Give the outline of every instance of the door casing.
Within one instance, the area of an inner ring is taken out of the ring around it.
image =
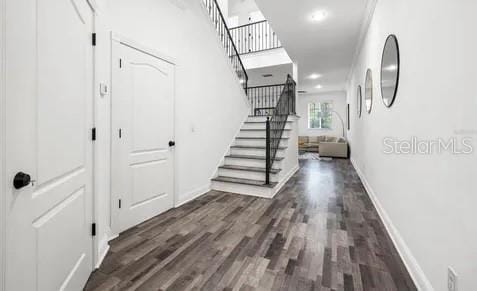
[[[122,44],[130,47],[149,55],[162,60],[173,65],[174,67],[174,76],[177,64],[174,58],[150,48],[147,47],[132,39],[115,32],[111,32],[111,50],[110,54],[112,57],[113,51],[114,43]],[[110,207],[111,215],[111,224],[110,226],[112,231],[115,236],[119,234],[118,230],[113,222],[117,218],[118,212],[117,204],[118,198],[111,190],[110,195],[110,199],[111,203]],[[177,207],[177,202],[178,202],[175,182],[176,178],[177,166],[177,160],[175,157],[173,160],[174,182],[173,180],[173,207]],[[174,82],[173,93],[173,106],[174,124],[173,126],[174,136],[176,135],[175,130],[175,121],[176,117],[175,98],[176,96],[175,91],[176,85]],[[111,138],[110,151],[111,155],[111,159],[115,158],[112,155],[113,139]],[[116,134],[112,126],[110,134],[111,137]],[[111,101],[110,107],[111,117],[113,113],[113,107]],[[111,62],[110,66],[111,74],[113,69],[113,65]],[[111,92],[114,92],[114,88],[111,87]],[[112,169],[110,166],[110,173],[112,173]],[[112,94],[110,98],[114,98]],[[111,179],[113,178],[111,174]],[[112,179],[110,182],[112,183]],[[175,77],[174,80],[175,83]]]
[[[1,192],[0,199],[0,291],[5,290],[5,262],[6,220],[5,195],[6,191],[5,160],[5,123],[6,125],[5,116],[5,104],[6,106],[5,97],[5,34],[6,36],[5,30],[6,4],[5,0],[0,0],[0,194]]]

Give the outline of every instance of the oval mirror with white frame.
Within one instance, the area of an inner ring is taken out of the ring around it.
[[[357,111],[358,117],[361,117],[362,111],[362,89],[360,85],[359,85],[357,89]]]
[[[372,73],[371,69],[368,69],[366,74],[365,87],[365,103],[366,109],[368,113],[371,113],[373,97],[373,84]]]
[[[399,82],[400,66],[400,57],[399,46],[397,38],[395,35],[389,35],[387,39],[383,50],[381,66],[381,89],[382,99],[386,107],[391,107],[396,97]]]

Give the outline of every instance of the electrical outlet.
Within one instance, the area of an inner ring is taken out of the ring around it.
[[[457,276],[456,272],[450,267],[448,267],[448,290],[451,291],[458,291],[458,287]]]

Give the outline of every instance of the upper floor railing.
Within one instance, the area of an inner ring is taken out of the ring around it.
[[[272,29],[268,21],[264,20],[265,21],[261,21],[240,26],[236,27],[230,29],[231,36],[240,54],[245,54],[263,51],[273,49],[280,48],[281,44],[276,34]]]
[[[267,116],[272,114],[282,93],[285,84],[277,84],[275,85],[269,85],[249,87],[247,91],[248,98],[250,103],[251,109],[250,115],[255,116]]]
[[[219,36],[219,38],[231,62],[232,66],[238,77],[245,91],[247,91],[248,81],[248,76],[246,72],[245,68],[240,57],[240,54],[235,45],[229,29],[228,28],[224,17],[216,0],[202,0],[216,30]]]

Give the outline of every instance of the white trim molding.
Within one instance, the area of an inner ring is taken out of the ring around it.
[[[378,2],[378,0],[372,0],[367,3],[365,11],[365,17],[361,25],[359,36],[354,55],[352,61],[350,69],[348,73],[347,79],[346,83],[348,84],[351,80],[351,78],[356,67],[359,56],[361,53],[363,45],[369,29],[369,27],[373,19],[375,10]]]
[[[6,265],[5,261],[6,243],[6,203],[5,199],[6,195],[6,174],[5,151],[6,131],[5,133],[6,125],[6,118],[5,116],[6,112],[5,108],[6,102],[6,70],[5,66],[6,56],[6,50],[5,46],[6,42],[6,0],[0,0],[0,194],[1,192],[0,199],[0,291],[5,290],[5,272]]]
[[[272,196],[267,198],[274,198],[276,194],[278,194],[283,187],[295,173],[299,171],[300,167],[298,163],[297,165],[292,168],[283,178],[282,180],[273,190]]]
[[[177,60],[173,57],[167,55],[145,46],[136,41],[112,31],[111,34],[111,40],[130,47],[137,50],[149,55],[167,62],[173,65],[177,65]]]
[[[398,230],[394,225],[389,216],[379,201],[376,194],[367,180],[363,172],[362,172],[353,158],[350,158],[351,162],[362,182],[365,189],[386,229],[387,232],[398,252],[405,266],[416,286],[420,290],[432,291],[434,289],[430,282],[416,260],[411,251],[400,234]]]
[[[208,183],[207,184],[195,189],[183,195],[187,198],[176,201],[178,202],[174,206],[174,208],[177,208],[190,202],[198,198],[207,193],[211,190],[211,185],[212,184]]]
[[[99,245],[98,250],[98,255],[94,268],[97,269],[100,267],[110,248],[109,241],[112,239],[107,235],[109,234],[104,234],[103,238],[98,242]]]

